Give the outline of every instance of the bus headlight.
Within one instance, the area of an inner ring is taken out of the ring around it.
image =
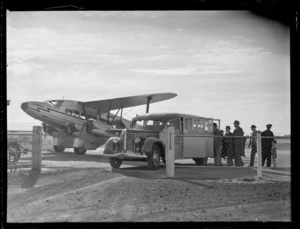
[[[138,144],[142,141],[141,140],[138,136],[135,140],[135,143]]]
[[[113,139],[113,143],[116,144],[118,144],[120,140],[120,138],[118,137],[114,137]]]

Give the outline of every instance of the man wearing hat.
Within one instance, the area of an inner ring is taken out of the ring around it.
[[[251,154],[250,163],[249,167],[253,167],[254,166],[254,162],[255,156],[257,152],[257,141],[256,137],[257,135],[256,126],[254,125],[252,125],[251,128],[252,131],[250,141],[249,140],[248,149],[251,145],[252,151],[251,149]]]
[[[232,166],[233,164],[234,155],[233,154],[233,141],[232,137],[233,135],[230,131],[231,127],[230,126],[226,126],[225,131],[226,131],[224,141],[223,147],[224,145],[224,151],[227,157],[227,166]]]
[[[214,159],[214,165],[217,166],[222,166],[221,158],[222,146],[222,139],[221,134],[216,123],[213,123],[213,135],[217,137],[215,137],[214,136],[213,141]]]
[[[266,124],[267,130],[263,131],[261,135],[262,137],[262,165],[263,167],[266,159],[267,159],[267,167],[271,167],[271,157],[272,141],[274,140],[274,136],[272,131],[271,130],[272,124]]]
[[[240,137],[244,136],[244,134],[243,129],[238,125],[240,125],[239,121],[235,120],[233,124],[234,124],[235,129],[233,133],[233,136],[237,138],[232,138],[235,140],[233,140],[235,164],[235,166],[240,166],[240,167],[244,166],[244,162],[243,162],[241,157],[244,153],[244,139]]]

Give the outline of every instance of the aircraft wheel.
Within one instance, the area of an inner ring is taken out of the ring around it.
[[[114,158],[109,158],[109,162],[112,168],[116,168],[116,169],[120,167],[122,163],[122,160]]]
[[[157,145],[153,145],[152,150],[152,151],[149,155],[147,159],[148,163],[148,167],[153,170],[158,169],[160,165],[161,152],[161,148]]]
[[[80,155],[84,155],[85,154],[87,150],[86,150],[83,148],[74,148],[74,150],[75,154]]]
[[[54,146],[54,150],[56,153],[60,153],[64,152],[65,148],[61,146]]]

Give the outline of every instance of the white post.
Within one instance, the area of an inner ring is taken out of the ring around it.
[[[170,126],[166,127],[166,164],[166,173],[167,177],[175,177],[174,160],[174,136],[175,130],[173,126]]]
[[[261,133],[259,130],[257,133],[257,157],[258,155],[257,160],[257,168],[258,166],[257,172],[257,176],[258,178],[262,178],[262,156],[261,145],[262,147],[261,142]]]
[[[41,164],[42,146],[42,127],[40,126],[33,126],[32,146],[32,158],[31,167],[32,171],[41,171]]]

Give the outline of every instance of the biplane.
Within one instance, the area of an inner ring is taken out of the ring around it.
[[[174,93],[157,93],[155,94],[149,94],[101,100],[84,102],[71,100],[63,100],[59,99],[42,102],[31,101],[22,103],[21,107],[25,113],[42,122],[43,130],[46,134],[53,136],[53,143],[54,151],[59,153],[63,152],[66,148],[74,148],[75,154],[83,155],[88,150],[94,150],[105,143],[108,139],[124,129],[129,127],[130,121],[124,118],[123,117],[123,109],[142,105],[146,105],[146,113],[150,112],[149,111],[150,104],[170,99],[178,95]],[[113,111],[117,111],[114,113],[110,113]]]

